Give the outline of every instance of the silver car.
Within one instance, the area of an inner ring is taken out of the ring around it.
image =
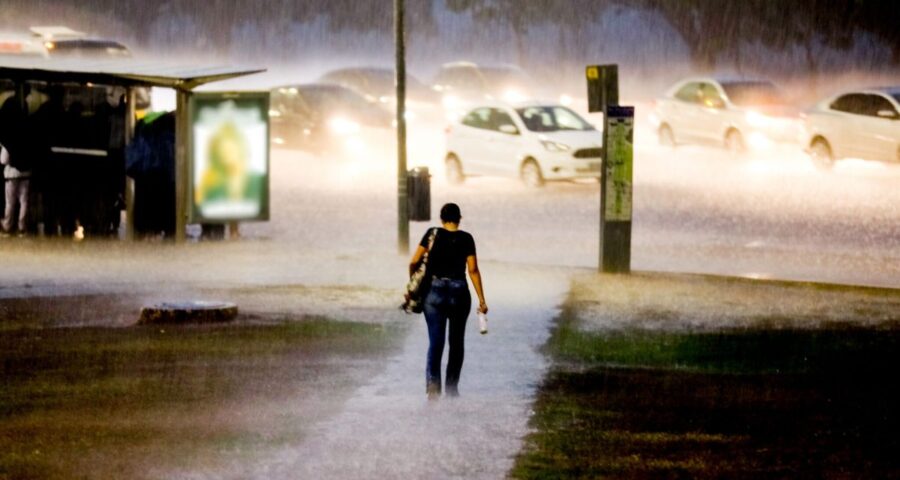
[[[887,162],[900,162],[900,87],[887,87],[861,90],[843,93],[824,100],[806,114],[803,136],[806,149],[817,166],[824,169],[831,168],[837,159],[846,158],[857,158]]]
[[[785,102],[778,89],[771,82],[758,80],[698,77],[686,79],[676,84],[657,102],[655,111],[650,120],[655,122],[661,145],[672,145],[687,143],[721,145],[734,152],[767,147],[779,142],[796,142],[799,131],[799,123],[796,110]]]

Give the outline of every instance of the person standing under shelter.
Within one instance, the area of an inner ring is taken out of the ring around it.
[[[5,198],[4,216],[0,225],[2,229],[0,236],[8,236],[12,233],[14,222],[19,236],[24,236],[26,230],[33,150],[33,132],[29,124],[29,112],[27,100],[31,94],[31,88],[28,83],[17,85],[16,94],[5,100],[0,108],[0,143],[3,147],[0,157],[0,166],[3,170]]]
[[[13,223],[17,218],[17,233],[20,237],[25,235],[28,211],[31,170],[26,168],[17,168],[10,153],[4,146],[0,145],[0,163],[3,167],[3,174],[5,181],[5,212],[2,222],[2,236],[8,236],[12,233]]]

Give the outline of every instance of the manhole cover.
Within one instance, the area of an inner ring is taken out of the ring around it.
[[[236,304],[227,302],[203,301],[186,301],[182,302],[165,302],[142,308],[138,324],[166,324],[189,323],[204,323],[225,322],[233,320],[238,315],[238,308]]]

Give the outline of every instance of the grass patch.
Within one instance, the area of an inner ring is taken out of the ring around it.
[[[635,479],[652,478],[900,478],[900,416],[897,411],[900,395],[894,385],[900,358],[900,330],[893,324],[864,328],[855,321],[816,328],[784,328],[792,319],[766,319],[767,305],[760,305],[756,327],[692,331],[679,325],[671,329],[581,329],[582,321],[607,324],[587,316],[582,306],[588,304],[592,315],[603,314],[603,304],[586,302],[583,290],[576,301],[569,297],[545,350],[554,363],[538,392],[531,424],[534,431],[528,436],[509,476],[522,479],[597,478]],[[690,314],[691,297],[685,297],[676,317]],[[640,313],[667,319],[674,314],[665,309]],[[747,319],[753,314],[753,305],[744,306]],[[618,315],[623,301],[613,307]]]
[[[804,373],[827,372],[834,373],[893,369],[900,359],[900,330],[873,330],[854,327],[818,330],[755,330],[747,329],[692,333],[688,332],[640,331],[582,332],[568,324],[560,327],[548,342],[546,350],[558,360],[577,364],[674,369],[712,373]]]
[[[377,363],[370,360],[396,346],[400,331],[392,327],[313,318],[262,325],[212,325],[118,328],[19,329],[0,332],[0,368],[4,384],[0,392],[0,478],[152,478],[167,469],[208,467],[301,437],[309,419],[325,413],[353,384],[360,371],[371,373]],[[314,402],[315,398],[328,396],[327,401]]]
[[[556,370],[546,379],[537,400],[532,425],[537,431],[529,436],[511,474],[512,478],[533,479],[577,478],[727,478],[731,479],[780,478],[897,478],[899,474],[897,430],[900,424],[894,411],[900,399],[884,378],[875,383],[872,378],[858,379],[803,375],[738,375],[660,370],[641,370],[598,367],[578,372]]]

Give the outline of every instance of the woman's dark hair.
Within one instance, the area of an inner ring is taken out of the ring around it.
[[[460,209],[458,205],[454,203],[447,203],[441,208],[440,215],[441,221],[445,223],[454,223],[458,224],[461,219],[461,214]]]

